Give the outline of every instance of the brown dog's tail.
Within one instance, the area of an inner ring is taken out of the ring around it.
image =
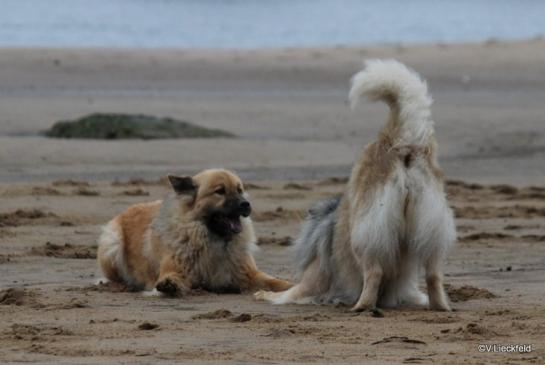
[[[413,146],[427,146],[429,138],[433,133],[433,123],[430,108],[433,101],[428,94],[426,82],[415,72],[396,60],[375,60],[366,60],[364,69],[353,76],[349,96],[352,108],[356,105],[361,97],[365,96],[374,101],[381,100],[388,104],[391,111],[390,120],[383,132],[390,136],[394,146],[400,147],[408,145]]]

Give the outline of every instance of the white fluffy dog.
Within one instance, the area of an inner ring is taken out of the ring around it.
[[[320,202],[312,208],[297,243],[297,257],[299,265],[299,283],[287,291],[275,293],[262,291],[255,294],[256,298],[279,304],[294,302],[343,303],[353,305],[352,309],[358,311],[370,309],[376,306],[393,307],[404,304],[429,305],[430,309],[448,311],[450,307],[443,287],[442,263],[448,250],[455,242],[456,234],[453,216],[445,198],[443,176],[436,159],[436,144],[430,110],[432,100],[427,91],[426,83],[413,71],[395,60],[369,60],[364,69],[353,77],[349,96],[353,107],[362,96],[386,102],[391,110],[389,119],[375,142],[368,145],[353,168],[343,196]],[[424,268],[429,299],[418,287],[420,268]]]

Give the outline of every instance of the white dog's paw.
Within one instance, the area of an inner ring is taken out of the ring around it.
[[[437,311],[441,311],[448,312],[452,311],[451,307],[450,306],[446,301],[440,302],[435,302],[434,304],[433,300],[429,305],[430,310]]]
[[[349,309],[351,310],[349,311],[356,312],[372,311],[376,309],[377,309],[376,304],[364,303],[358,303]]]
[[[412,291],[405,294],[401,299],[401,304],[405,305],[421,307],[426,307],[430,304],[429,303],[428,295],[427,295],[416,289]]]

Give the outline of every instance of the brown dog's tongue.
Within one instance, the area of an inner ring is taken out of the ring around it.
[[[239,219],[236,220],[229,220],[229,224],[230,228],[233,232],[237,234],[241,232],[242,230],[242,225]]]

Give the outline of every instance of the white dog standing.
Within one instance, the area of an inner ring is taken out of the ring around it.
[[[386,102],[391,109],[389,119],[376,141],[367,146],[353,168],[343,196],[320,202],[312,208],[297,242],[297,258],[299,266],[299,283],[291,289],[277,293],[261,291],[254,296],[279,304],[298,302],[333,303],[340,302],[353,305],[352,309],[358,311],[377,307],[394,307],[400,305],[429,305],[430,309],[448,311],[450,307],[443,287],[442,264],[449,249],[456,240],[454,218],[445,198],[443,176],[436,159],[436,145],[430,109],[432,100],[427,91],[426,83],[413,71],[395,60],[369,60],[364,69],[353,77],[349,96],[353,107],[362,96]],[[422,267],[424,269],[429,299],[417,288]]]

